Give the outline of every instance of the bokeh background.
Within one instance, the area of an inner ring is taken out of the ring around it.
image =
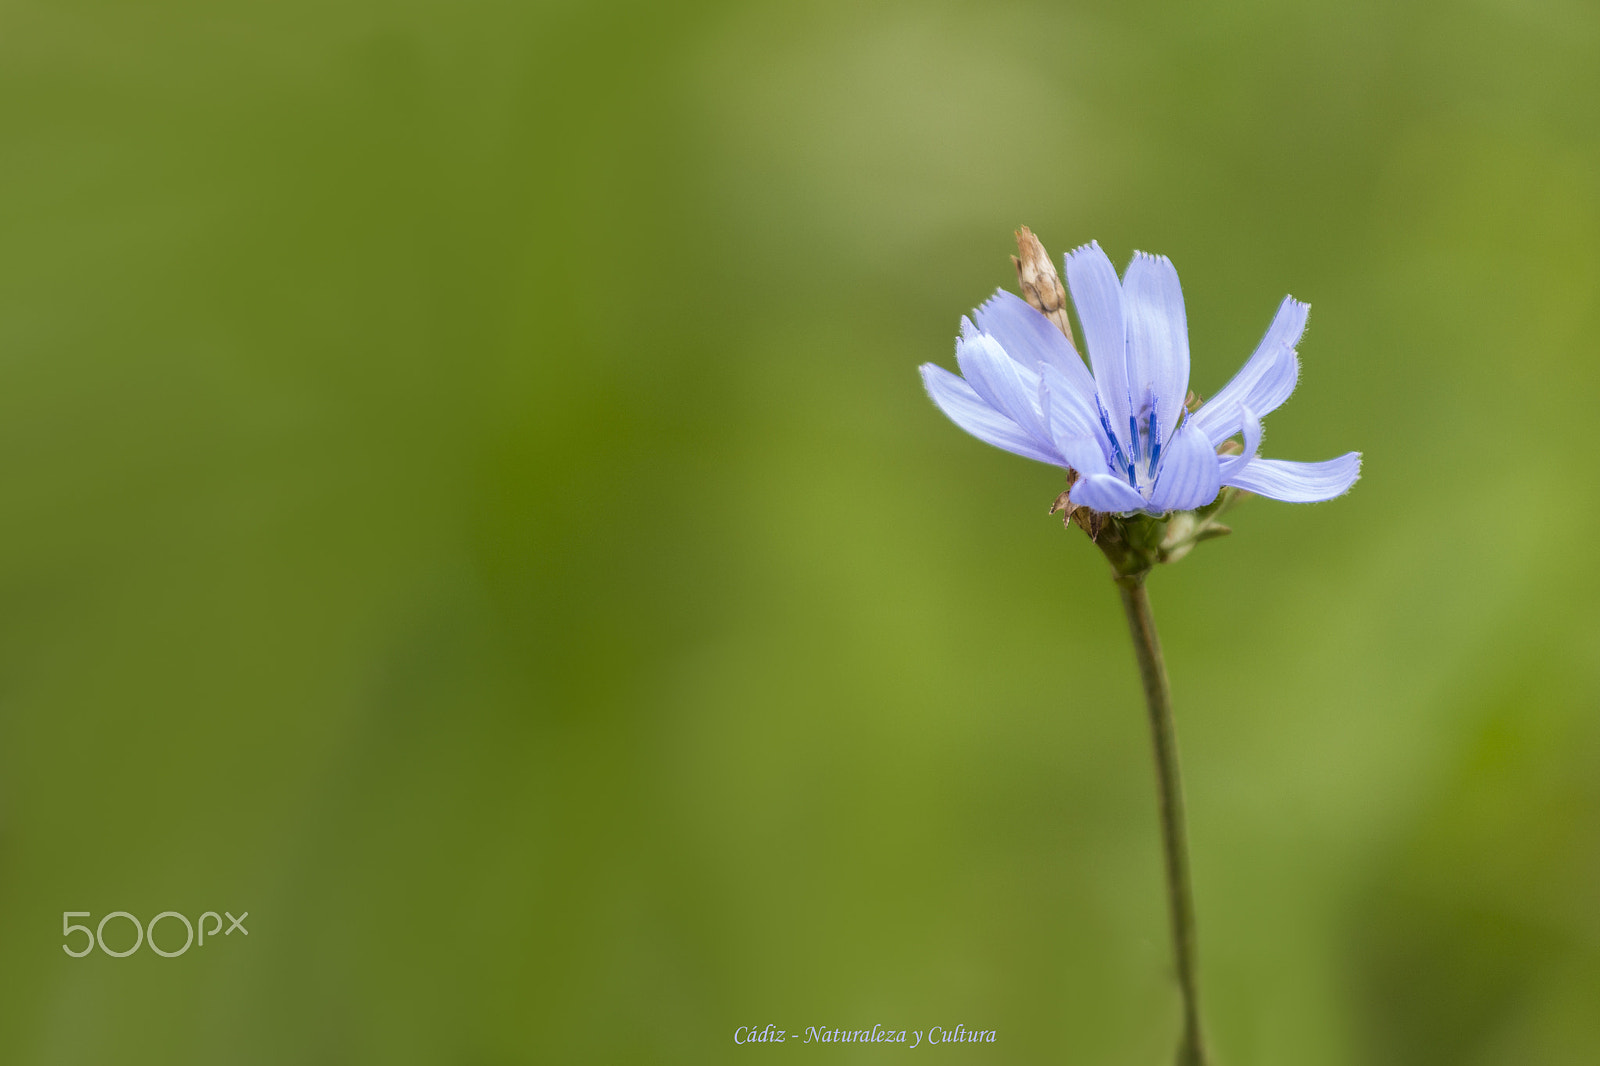
[[[613,4],[60,2],[0,8],[0,1061],[23,1064],[697,1063],[789,1057],[858,1063],[926,1053],[970,1063],[1166,1063],[1176,1034],[1148,739],[1122,616],[1098,553],[1045,514],[1062,476],[966,438],[924,399],[914,367],[950,358],[958,316],[1012,277],[1010,232],[1026,222],[1054,253],[1096,237],[1120,263],[1137,247],[1170,254],[1185,283],[1198,391],[1214,392],[1247,356],[1286,291],[1314,305],[1300,390],[1267,424],[1270,454],[1307,460],[1363,449],[1366,476],[1349,497],[1316,507],[1251,502],[1228,537],[1154,579],[1187,772],[1207,1020],[1219,1064],[1591,1064],[1600,1060],[1600,499],[1593,476],[1600,243],[1600,8],[1577,0],[1445,2]],[[173,958],[63,955],[60,913],[231,910],[249,928]],[[734,1047],[736,1026],[996,1029],[982,1049]]]

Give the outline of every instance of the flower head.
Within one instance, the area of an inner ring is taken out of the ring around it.
[[[1176,270],[1167,258],[1137,252],[1121,280],[1096,242],[1065,256],[1067,283],[1083,329],[1090,365],[1086,367],[1066,334],[1031,304],[1001,289],[963,322],[955,350],[961,377],[930,363],[920,368],[930,398],[961,428],[996,447],[1075,472],[1069,503],[1097,512],[1162,514],[1199,509],[1215,501],[1225,485],[1290,502],[1319,502],[1345,493],[1359,476],[1359,452],[1315,464],[1260,458],[1261,418],[1281,405],[1293,391],[1300,369],[1295,349],[1305,327],[1309,306],[1286,296],[1254,355],[1218,394],[1192,414],[1185,405],[1190,367],[1185,308]],[[1244,438],[1241,455],[1219,455],[1218,448],[1235,435]]]

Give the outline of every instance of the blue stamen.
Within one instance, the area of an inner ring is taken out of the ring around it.
[[[1097,406],[1099,410],[1099,416],[1102,427],[1114,451],[1116,466],[1131,467],[1123,453],[1115,433],[1110,428],[1108,416],[1102,404],[1100,404],[1097,397]]]
[[[1167,439],[1168,444],[1186,426],[1192,414],[1186,409],[1181,412],[1179,421],[1172,432]],[[1159,472],[1152,463],[1152,478],[1159,477]]]
[[[1157,411],[1153,402],[1148,421],[1148,434],[1151,445],[1151,451],[1150,466],[1153,472],[1156,468],[1159,461],[1161,449],[1161,441],[1158,434],[1157,417]]]
[[[1129,418],[1129,422],[1132,457],[1135,463],[1139,462],[1142,457],[1142,451],[1140,445],[1140,436],[1137,425],[1136,417],[1130,413]]]

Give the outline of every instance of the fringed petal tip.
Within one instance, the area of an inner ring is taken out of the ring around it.
[[[997,286],[993,293],[983,301],[975,311],[980,312],[1006,302],[1010,299],[1026,302],[1020,297],[1001,286]]]
[[[1296,351],[1307,321],[1309,305],[1286,296],[1253,354],[1229,382],[1210,399],[1195,415],[1196,422],[1215,446],[1242,430],[1241,409],[1247,405],[1259,418],[1269,414],[1287,400],[1297,386],[1300,367]]]
[[[1165,255],[1135,250],[1130,261],[1130,267],[1133,262],[1144,261],[1154,264],[1159,264],[1168,267],[1172,266],[1170,258]]]

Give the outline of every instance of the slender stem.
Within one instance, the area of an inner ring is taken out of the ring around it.
[[[1177,1066],[1205,1066],[1206,1058],[1201,1034],[1196,973],[1196,945],[1194,911],[1187,850],[1184,806],[1169,686],[1156,629],[1144,583],[1144,573],[1117,576],[1148,705],[1154,747],[1169,904],[1177,974],[1183,1005],[1183,1032],[1176,1060]]]

